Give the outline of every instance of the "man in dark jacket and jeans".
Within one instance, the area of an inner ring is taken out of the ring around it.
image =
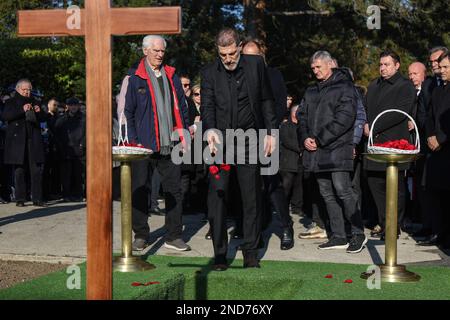
[[[329,217],[332,235],[327,242],[319,245],[318,249],[346,249],[350,253],[356,253],[362,250],[367,241],[364,232],[363,223],[357,207],[357,199],[352,187],[350,171],[353,171],[353,142],[354,126],[356,115],[356,95],[351,76],[347,69],[332,68],[332,57],[327,51],[318,51],[310,58],[311,68],[319,82],[306,90],[301,111],[300,121],[301,139],[306,150],[303,155],[303,164],[306,171],[315,172],[321,194],[325,201]],[[352,226],[352,238],[349,244],[346,236],[343,213]]]

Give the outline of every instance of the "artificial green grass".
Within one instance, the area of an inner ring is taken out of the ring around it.
[[[367,269],[367,265],[361,265],[303,262],[271,261],[262,260],[260,269],[242,269],[242,260],[235,260],[226,272],[211,272],[211,260],[207,258],[198,258],[163,256],[151,256],[149,260],[158,267],[154,270],[140,273],[114,273],[113,288],[113,299],[118,300],[155,299],[216,300],[220,299],[247,300],[295,300],[362,299],[366,300],[383,299],[393,300],[410,299],[450,299],[450,268],[440,267],[408,267],[408,270],[418,273],[422,278],[418,283],[381,283],[381,289],[368,290],[366,281],[358,277]],[[85,264],[80,266],[82,271],[81,290],[69,290],[66,286],[68,275],[64,271],[55,273],[0,291],[0,299],[49,299],[54,300],[85,299]],[[144,282],[159,281],[156,285],[133,287],[132,282]],[[343,283],[347,279],[352,279],[353,283]],[[332,279],[324,278],[328,274],[332,274]]]

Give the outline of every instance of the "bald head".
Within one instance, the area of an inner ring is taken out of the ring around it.
[[[243,52],[244,54],[253,55],[262,55],[262,54],[259,47],[253,42],[249,42],[245,44],[243,48]]]
[[[419,62],[414,62],[409,66],[408,71],[409,79],[412,81],[416,89],[420,88],[422,83],[425,79],[426,75],[426,67],[423,63]]]

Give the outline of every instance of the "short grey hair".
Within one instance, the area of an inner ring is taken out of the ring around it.
[[[164,48],[168,47],[167,46],[167,43],[165,39],[162,36],[158,35],[148,35],[143,38],[142,47],[144,49],[150,47],[154,41],[155,42],[157,40],[162,40],[164,44]]]
[[[331,55],[328,51],[317,51],[311,56],[310,60],[310,64],[311,64],[316,60],[322,60],[331,62],[333,61],[333,57]]]
[[[439,51],[443,51],[444,54],[448,52],[448,48],[444,46],[436,46],[429,50],[429,55],[434,54],[434,53]]]
[[[24,78],[19,80],[18,81],[16,84],[16,90],[20,88],[22,84],[26,84],[24,83],[32,85],[30,80]]]
[[[225,47],[235,44],[236,44],[237,47],[240,43],[240,39],[239,35],[235,29],[231,28],[225,28],[221,30],[220,30],[216,37],[215,42],[216,46]]]

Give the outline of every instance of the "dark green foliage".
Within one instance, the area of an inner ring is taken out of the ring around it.
[[[378,55],[381,50],[388,47],[398,51],[402,60],[402,72],[406,74],[408,63],[417,60],[426,62],[428,48],[437,45],[450,45],[450,7],[447,1],[415,0],[381,0],[377,1],[355,0],[311,0],[307,1],[289,0],[258,1],[265,2],[264,30],[268,47],[267,60],[270,65],[279,68],[285,77],[289,91],[300,96],[307,86],[314,81],[310,73],[309,58],[317,49],[329,50],[338,60],[341,66],[348,66],[353,70],[358,83],[365,86],[378,75]],[[0,85],[3,89],[23,76],[31,78],[35,87],[41,89],[47,97],[54,95],[64,97],[74,94],[81,97],[85,96],[85,66],[84,39],[73,37],[52,39],[17,39],[15,35],[16,21],[16,11],[20,9],[49,8],[52,1],[24,0],[19,1],[1,0],[0,6],[0,51],[2,75]],[[250,30],[252,26],[245,26],[242,21],[243,0],[231,0],[114,0],[113,6],[137,7],[141,6],[178,5],[182,6],[182,34],[173,36],[167,36],[168,44],[166,63],[175,66],[180,74],[189,74],[196,83],[201,67],[216,57],[214,42],[215,35],[223,26],[237,26],[241,29]],[[128,68],[142,56],[141,46],[142,36],[125,36],[113,38],[113,92],[117,93],[120,83]],[[381,6],[381,30],[369,30],[366,25],[367,14],[366,9],[369,4],[376,4]],[[85,1],[73,1],[73,3],[82,5]],[[326,10],[328,14],[315,14]]]

